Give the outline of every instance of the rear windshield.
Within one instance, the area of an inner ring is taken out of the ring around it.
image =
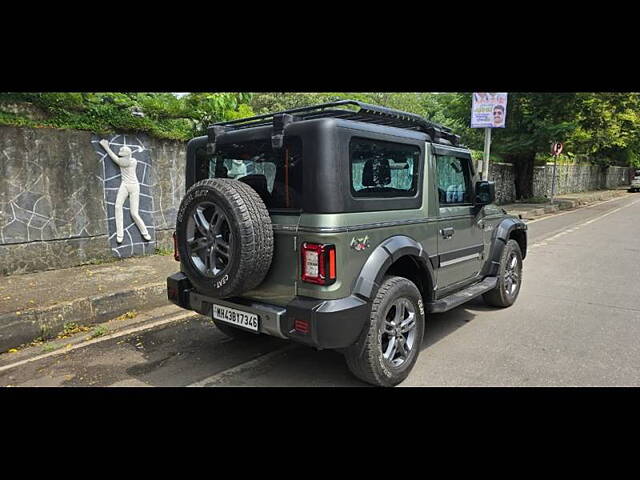
[[[420,150],[417,146],[383,141],[359,138],[352,138],[350,145],[350,156],[352,191],[355,197],[390,197],[413,196],[417,190]]]
[[[272,150],[270,139],[232,144],[218,145],[215,154],[210,161],[209,178],[233,178],[250,185],[261,197],[268,209],[301,209],[302,201],[302,143],[299,137],[289,137],[281,150]]]

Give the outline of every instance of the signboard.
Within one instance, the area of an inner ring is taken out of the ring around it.
[[[557,157],[562,151],[563,149],[563,144],[560,142],[554,142],[552,145],[551,151],[552,155]]]
[[[471,128],[505,128],[505,124],[507,103],[507,93],[473,93],[472,100]]]

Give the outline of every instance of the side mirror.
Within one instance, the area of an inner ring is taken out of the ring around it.
[[[485,181],[476,182],[475,189],[475,193],[474,206],[482,206],[494,203],[495,199],[495,182]]]

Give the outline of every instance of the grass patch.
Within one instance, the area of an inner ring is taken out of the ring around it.
[[[89,336],[91,339],[99,337],[104,335],[108,333],[110,329],[102,325],[100,325],[94,329]]]
[[[157,247],[155,250],[155,254],[163,256],[173,256],[173,249],[160,247]]]
[[[42,349],[42,353],[48,353],[58,349],[62,347],[62,345],[50,344],[46,344]]]
[[[120,258],[116,257],[109,257],[107,258],[102,258],[90,260],[86,262],[81,263],[80,266],[93,265],[99,265],[117,262],[117,261],[121,260]]]
[[[75,322],[68,322],[63,325],[63,331],[55,338],[61,339],[69,337],[76,334],[86,332],[90,330],[90,328],[86,326],[80,325]]]

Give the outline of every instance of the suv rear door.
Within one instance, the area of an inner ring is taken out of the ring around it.
[[[482,266],[483,242],[483,232],[478,223],[478,210],[473,205],[473,184],[474,172],[470,153],[465,150],[433,145],[433,151],[435,159],[435,176],[436,200],[438,204],[438,259],[437,280],[438,290],[462,288],[466,284],[471,282],[478,274]]]

